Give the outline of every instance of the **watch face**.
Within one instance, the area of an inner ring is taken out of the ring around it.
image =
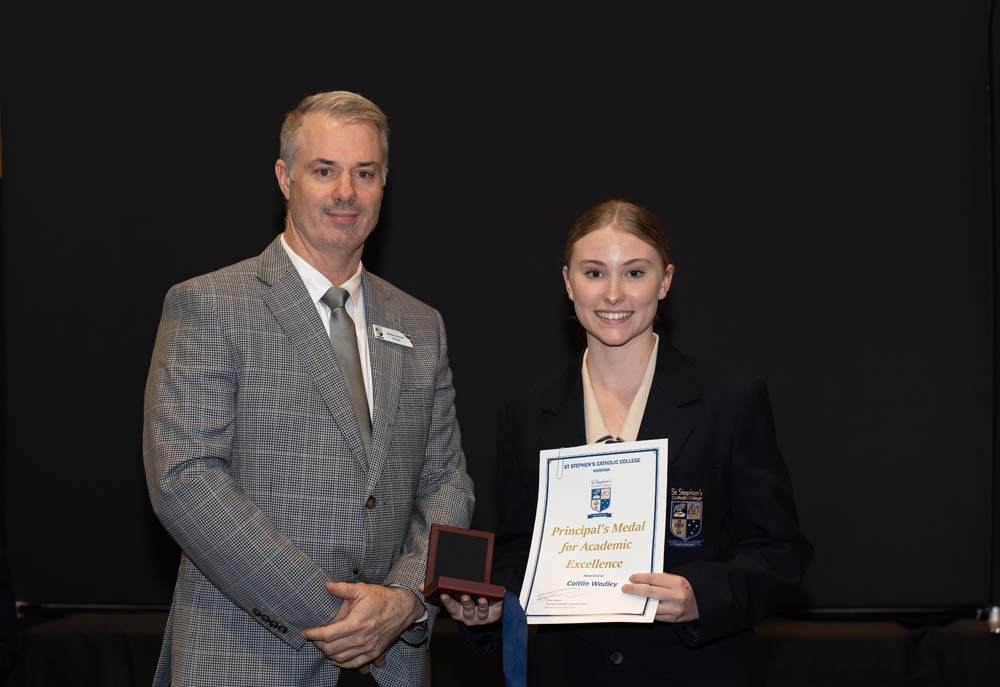
[[[406,644],[415,647],[422,645],[428,640],[428,623],[426,619],[417,622],[410,626],[399,638]]]

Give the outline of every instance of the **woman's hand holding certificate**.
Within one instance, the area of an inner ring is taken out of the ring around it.
[[[667,573],[639,573],[629,576],[630,584],[623,585],[622,592],[658,600],[658,605],[655,617],[656,621],[677,623],[697,620],[700,616],[694,592],[688,580],[684,577]]]

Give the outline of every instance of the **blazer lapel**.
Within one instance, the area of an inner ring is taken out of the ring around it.
[[[541,429],[540,446],[550,448],[579,446],[586,443],[582,379],[581,372],[582,352],[553,384],[548,387],[548,391],[542,400],[543,422]]]
[[[696,369],[675,349],[664,341],[662,335],[658,349],[655,374],[637,439],[642,440],[667,437],[668,441],[668,466],[676,463],[687,441],[696,425],[697,410],[700,393]]]
[[[405,352],[402,346],[374,338],[373,325],[381,325],[402,332],[402,321],[400,313],[390,291],[383,288],[379,282],[364,272],[362,278],[366,311],[368,344],[371,360],[374,396],[373,405],[373,428],[371,450],[369,457],[367,483],[368,493],[372,492],[380,479],[387,460],[392,428],[395,423],[399,402],[404,363],[403,357]]]
[[[368,470],[368,462],[357,420],[354,414],[342,373],[338,365],[327,333],[305,286],[280,243],[280,238],[272,242],[261,256],[257,277],[270,288],[263,289],[263,300],[301,358],[304,367],[319,390],[361,470]]]
[[[668,462],[675,462],[696,424],[696,402],[701,396],[695,368],[675,349],[661,338],[657,354],[656,370],[637,438],[643,440],[667,437],[669,441]],[[545,420],[541,429],[541,446],[554,448],[582,445],[586,443],[581,367],[583,358],[581,353],[561,376],[550,386],[542,402]]]

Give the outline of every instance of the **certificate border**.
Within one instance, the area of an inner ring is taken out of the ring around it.
[[[656,547],[655,543],[660,524],[656,516],[659,504],[658,498],[659,490],[659,466],[661,448],[657,447],[634,449],[581,454],[570,456],[558,456],[547,458],[546,467],[547,471],[553,461],[584,459],[626,454],[646,453],[651,452],[655,454],[654,476],[653,487],[654,492],[653,507],[654,519],[650,564],[653,568]],[[537,576],[537,569],[546,529],[545,527],[548,511],[550,481],[547,472],[546,481],[545,506],[541,526],[538,553],[535,557],[535,565],[532,574],[532,580],[525,602],[526,608],[529,604]],[[600,616],[643,616],[647,611],[649,603],[653,601],[646,596],[642,613],[630,613],[626,612],[609,614],[605,613],[550,614],[532,613],[526,613],[526,618],[539,617],[564,617],[568,618]]]

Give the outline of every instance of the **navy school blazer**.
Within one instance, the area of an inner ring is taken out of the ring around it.
[[[687,578],[694,590],[701,618],[689,623],[554,625],[539,626],[531,657],[533,677],[538,684],[586,684],[605,679],[657,680],[672,684],[762,684],[764,675],[752,626],[768,614],[777,591],[800,580],[812,556],[812,547],[800,531],[789,475],[778,447],[768,393],[763,382],[747,380],[686,358],[661,337],[653,382],[637,439],[668,438],[668,515],[688,515],[663,528],[666,538],[664,570]],[[532,534],[538,486],[539,450],[586,444],[581,373],[582,354],[534,399],[506,404],[500,409],[498,427],[498,491],[500,509],[492,580],[518,593],[521,588]],[[498,631],[466,632],[475,649],[489,651],[497,646]]]

